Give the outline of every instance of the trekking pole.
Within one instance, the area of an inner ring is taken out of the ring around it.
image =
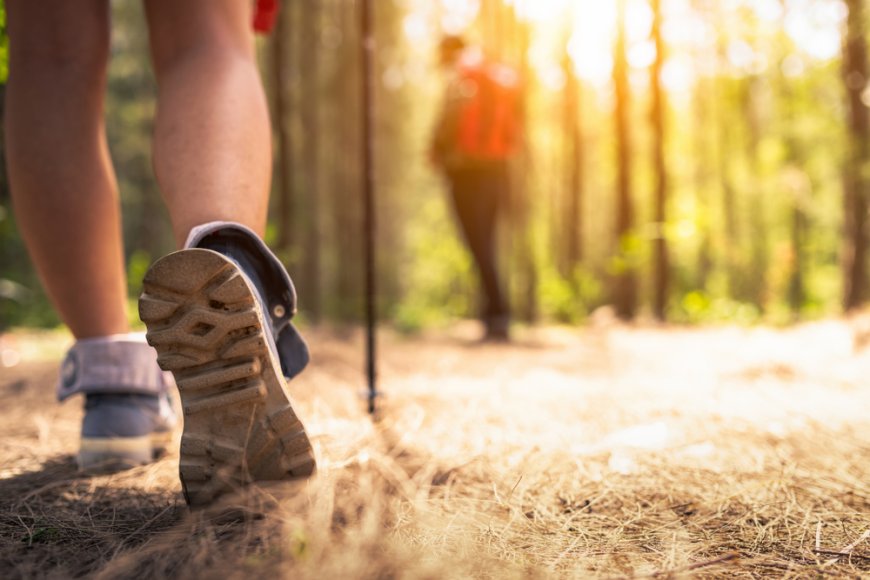
[[[363,169],[365,290],[366,344],[366,368],[368,384],[368,413],[374,415],[376,408],[376,400],[379,395],[376,384],[376,322],[375,247],[374,167],[373,102],[373,61],[375,45],[372,30],[372,0],[361,0],[362,80],[362,125]]]

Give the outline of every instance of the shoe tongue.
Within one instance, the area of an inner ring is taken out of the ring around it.
[[[268,273],[266,269],[263,257],[257,255],[255,248],[252,248],[245,233],[230,229],[217,231],[204,237],[197,243],[196,247],[217,252],[234,262],[255,288],[256,297],[266,318],[268,318],[273,334],[277,334],[276,322],[285,322],[282,320],[277,321],[272,318],[270,306],[268,300],[269,294],[267,286]]]
[[[244,225],[233,222],[211,222],[192,228],[184,248],[201,248],[216,251],[236,261],[254,283],[267,304],[265,311],[272,320],[277,335],[296,313],[296,294],[294,285],[283,264],[256,233]]]
[[[264,330],[267,336],[267,343],[275,359],[281,362],[283,368],[285,364],[278,349],[277,338],[283,329],[289,325],[289,317],[275,319],[271,314],[271,310],[267,298],[267,291],[264,280],[265,275],[261,260],[244,244],[235,243],[232,235],[228,236],[211,235],[204,238],[198,243],[196,247],[217,252],[236,264],[242,274],[254,288],[254,295],[260,307],[264,322]]]
[[[218,252],[236,263],[254,287],[265,319],[269,322],[266,329],[270,337],[270,347],[280,363],[285,377],[292,378],[304,369],[309,360],[307,346],[290,321],[296,312],[296,292],[292,280],[283,265],[254,232],[241,224],[230,222],[212,222],[193,228],[184,247],[207,249]]]

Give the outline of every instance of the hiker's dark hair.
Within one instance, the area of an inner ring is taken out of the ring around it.
[[[460,52],[466,48],[466,42],[462,36],[456,35],[446,35],[440,40],[439,47],[442,53],[449,54],[454,54]]]

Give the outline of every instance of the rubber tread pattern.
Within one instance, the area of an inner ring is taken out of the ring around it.
[[[181,443],[180,474],[186,500],[193,506],[208,504],[218,496],[253,481],[282,480],[309,477],[317,470],[312,446],[285,390],[280,364],[269,347],[263,327],[264,317],[252,287],[235,264],[217,252],[203,249],[188,249],[170,254],[154,263],[145,276],[139,304],[140,316],[147,327],[147,341],[158,351],[158,362],[162,368],[173,372],[180,392],[185,418]]]

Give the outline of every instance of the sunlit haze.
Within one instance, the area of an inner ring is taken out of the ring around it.
[[[772,65],[759,49],[778,41],[786,52],[778,64],[789,77],[800,76],[811,66],[829,61],[838,55],[841,44],[841,30],[846,13],[845,5],[839,0],[733,0],[692,2],[688,0],[663,0],[663,33],[668,52],[662,80],[669,90],[678,92],[690,89],[698,77],[715,74],[714,67],[725,67],[736,75],[762,72]],[[505,0],[505,5],[512,6],[517,16],[535,30],[529,50],[530,63],[546,85],[559,85],[560,77],[552,70],[558,67],[562,50],[567,49],[578,77],[601,89],[609,84],[613,65],[612,51],[617,29],[617,2],[593,0]],[[442,0],[433,3],[422,0],[404,0],[410,11],[402,23],[405,36],[417,46],[431,46],[442,33],[466,33],[477,41],[481,35],[477,21],[483,5],[478,0]],[[652,11],[645,0],[626,0],[627,60],[632,69],[648,68],[656,57],[655,47],[651,41]],[[718,20],[735,26],[714,27],[710,23]]]

